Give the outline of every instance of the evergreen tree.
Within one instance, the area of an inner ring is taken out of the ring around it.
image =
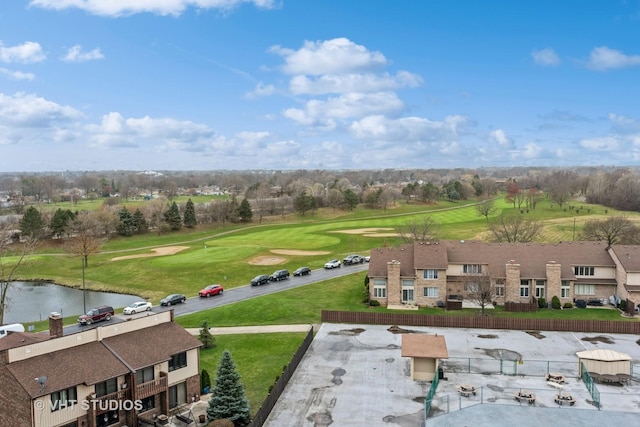
[[[216,344],[215,341],[215,337],[211,333],[209,329],[208,322],[207,320],[204,320],[202,324],[202,329],[200,330],[198,339],[202,342],[204,349],[215,348]]]
[[[177,203],[173,201],[168,210],[164,213],[164,217],[165,221],[169,226],[172,231],[176,231],[181,229],[182,225],[182,220]]]
[[[359,200],[358,196],[355,192],[350,189],[348,189],[343,192],[345,206],[347,210],[353,210],[359,204]]]
[[[252,208],[250,204],[246,198],[241,201],[241,202],[237,209],[236,216],[240,222],[251,222],[252,218]]]
[[[124,205],[118,213],[118,219],[119,219],[117,227],[117,232],[122,235],[128,237],[133,235],[135,231],[134,219],[132,215],[128,209]]]
[[[245,393],[244,387],[240,380],[240,376],[237,371],[235,364],[229,351],[225,350],[221,358],[214,387],[212,393],[206,412],[209,420],[227,419],[233,422],[235,427],[242,427],[248,425],[250,421],[250,408]]]
[[[185,206],[184,216],[183,220],[185,227],[192,228],[196,226],[197,222],[195,209],[194,204],[189,198]]]
[[[301,192],[293,201],[293,208],[303,216],[309,211],[315,211],[317,208],[317,203],[315,197],[308,195],[304,192]]]
[[[41,213],[34,206],[30,206],[24,214],[20,222],[20,228],[22,236],[30,238],[37,238],[41,237],[44,233],[44,222]]]
[[[71,220],[72,220],[76,217],[73,212],[69,210],[65,210],[58,208],[54,213],[50,222],[50,227],[51,231],[54,236],[61,237],[66,230]]]
[[[147,233],[149,229],[149,226],[143,214],[138,207],[136,209],[132,217],[134,229],[136,233],[141,234]]]
[[[209,391],[211,384],[210,376],[207,370],[206,369],[202,369],[200,377],[200,388],[202,393],[205,393]],[[206,392],[204,391],[207,390]]]

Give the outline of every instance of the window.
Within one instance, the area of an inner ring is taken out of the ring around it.
[[[186,400],[186,383],[181,383],[176,385],[169,387],[169,404],[170,408],[174,408],[181,404],[187,403]]]
[[[424,287],[423,290],[423,296],[428,297],[437,298],[438,296],[438,288],[436,287]]]
[[[402,287],[405,288],[413,288],[414,286],[414,280],[404,279],[402,281]]]
[[[423,275],[424,279],[426,279],[433,280],[438,279],[438,270],[432,269],[427,269],[423,271]]]
[[[495,293],[497,297],[504,297],[505,295],[505,285],[503,284],[496,284],[495,289]]]
[[[73,405],[77,402],[77,398],[76,387],[73,387],[56,392],[51,393],[51,404],[52,412],[66,407],[69,405]]]
[[[544,280],[536,280],[535,285],[535,297],[538,298],[543,298],[545,297],[545,293],[546,281]]]
[[[146,382],[151,381],[154,379],[154,370],[153,366],[149,366],[141,369],[136,372],[136,382],[137,384],[141,384]]]
[[[529,297],[529,284],[528,280],[521,280],[520,285],[520,297]]]
[[[561,298],[570,298],[570,282],[565,280],[564,279],[561,283]]]
[[[386,287],[375,287],[374,285],[374,297],[377,298],[386,298]]]
[[[182,352],[172,356],[170,360],[169,361],[169,371],[173,371],[187,366],[187,357],[186,352]]]
[[[595,285],[591,284],[575,284],[574,291],[576,295],[595,295]]]
[[[117,378],[113,378],[106,381],[99,383],[95,384],[95,392],[97,397],[105,396],[106,395],[117,391]]]
[[[414,292],[412,288],[406,288],[402,289],[402,302],[405,303],[412,303],[414,300]]]
[[[144,412],[155,408],[155,396],[150,396],[146,398],[145,398],[140,401],[140,408],[141,406],[140,412]]]
[[[113,410],[96,416],[96,427],[106,427],[111,425],[118,424],[119,418],[117,410]]]
[[[478,283],[474,282],[465,282],[464,285],[464,291],[467,292],[477,292],[480,290],[479,285]]]
[[[594,276],[595,274],[595,267],[591,266],[575,266],[574,269],[574,274],[577,276]]]
[[[467,264],[463,265],[463,272],[466,274],[478,274],[482,272],[481,265],[477,264]]]
[[[382,286],[386,287],[386,279],[374,279],[374,286]]]

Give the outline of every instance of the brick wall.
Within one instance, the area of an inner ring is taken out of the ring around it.
[[[0,426],[23,427],[32,427],[31,402],[31,398],[21,387],[6,367],[4,359],[4,355],[0,355],[0,372],[0,409]]]

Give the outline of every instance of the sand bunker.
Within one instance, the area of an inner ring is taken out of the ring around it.
[[[190,247],[184,246],[171,246],[169,247],[164,247],[156,248],[152,249],[152,253],[144,254],[140,254],[117,257],[110,259],[113,261],[128,259],[142,258],[159,256],[172,255],[189,248]]]
[[[284,263],[286,260],[285,258],[273,256],[259,256],[250,260],[248,263],[252,265],[261,265],[265,266],[268,265],[275,265]]]
[[[364,228],[360,229],[356,229],[335,231],[339,233],[350,234],[357,234],[361,235],[365,237],[391,237],[398,236],[398,233],[394,232],[387,232],[390,230],[395,230],[392,228]]]
[[[283,255],[302,256],[325,255],[329,254],[331,252],[325,251],[315,251],[293,250],[287,250],[275,249],[270,251],[273,253]]]

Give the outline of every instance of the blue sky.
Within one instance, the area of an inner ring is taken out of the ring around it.
[[[436,168],[500,166],[640,165],[640,0],[485,1],[441,0],[3,0],[0,9],[0,172],[83,170],[186,170]]]

